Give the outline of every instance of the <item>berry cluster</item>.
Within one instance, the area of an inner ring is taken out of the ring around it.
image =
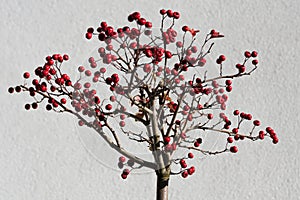
[[[194,154],[190,151],[186,157],[174,157],[174,152],[181,149],[185,149],[207,155],[214,155],[227,152],[238,153],[238,147],[233,143],[246,139],[254,141],[270,137],[274,144],[278,143],[278,138],[274,130],[268,126],[265,130],[259,130],[257,135],[254,130],[261,126],[260,120],[253,120],[251,114],[237,110],[233,111],[233,117],[238,119],[233,121],[225,113],[234,79],[249,75],[258,68],[257,51],[244,51],[244,61],[236,65],[238,72],[229,75],[223,68],[226,64],[226,55],[220,55],[213,64],[220,68],[220,74],[207,76],[207,58],[212,50],[215,39],[225,36],[213,29],[207,33],[204,42],[200,44],[196,43],[196,37],[200,30],[193,29],[186,25],[176,29],[175,22],[181,15],[176,11],[161,9],[160,14],[162,18],[158,35],[152,32],[152,23],[145,18],[138,12],[131,13],[127,18],[129,22],[136,23],[135,27],[125,26],[115,28],[102,21],[95,31],[93,27],[88,27],[85,37],[89,40],[96,36],[99,46],[95,56],[88,57],[88,64],[77,68],[81,78],[74,81],[65,73],[61,69],[63,62],[69,59],[68,55],[55,54],[51,56],[47,56],[45,64],[35,69],[31,87],[28,83],[7,89],[9,93],[26,91],[36,100],[31,104],[25,104],[25,110],[36,109],[41,102],[46,101],[46,109],[61,112],[68,112],[77,117],[79,126],[86,126],[94,129],[113,148],[123,155],[119,158],[118,167],[123,170],[121,176],[125,180],[132,170],[147,167],[155,170],[158,176],[166,175],[160,170],[169,168],[173,163],[179,167],[178,173],[167,169],[169,174],[180,174],[184,179],[195,172],[195,166],[188,167],[187,160],[194,158]],[[138,157],[122,148],[118,133],[124,133],[130,140],[147,145],[150,153],[154,156],[155,162],[151,162]],[[212,149],[204,149],[206,140],[203,136],[207,131],[218,132],[224,136],[224,148],[220,150]],[[251,122],[252,130],[248,131],[241,124]],[[32,75],[26,71],[22,77],[28,81]],[[138,123],[140,130],[134,130],[129,124]],[[246,67],[248,60],[252,60],[252,65]]]
[[[62,106],[67,103],[66,98],[70,98],[71,94],[70,90],[73,86],[72,87],[72,82],[70,78],[67,74],[61,72],[61,66],[63,62],[69,60],[69,56],[67,54],[63,55],[58,54],[54,54],[51,56],[47,56],[45,59],[46,61],[43,66],[37,67],[34,71],[34,75],[36,76],[31,82],[32,86],[28,86],[20,85],[22,86],[11,87],[8,89],[9,93],[25,91],[28,91],[30,96],[34,97],[36,101],[30,104],[25,104],[25,109],[28,110],[31,108],[36,109],[38,108],[38,104],[40,104],[43,100],[48,99],[48,103],[46,106],[46,110],[50,110],[57,107]],[[30,73],[26,71],[23,75],[24,79],[30,79]],[[41,95],[43,99],[39,100],[36,97],[37,94]],[[55,99],[55,97],[60,97],[60,99]]]

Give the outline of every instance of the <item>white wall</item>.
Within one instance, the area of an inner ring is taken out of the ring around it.
[[[181,23],[200,29],[204,33],[214,28],[223,32],[227,37],[216,45],[215,51],[226,54],[232,64],[236,63],[245,49],[256,49],[259,53],[260,63],[259,68],[253,75],[236,81],[229,108],[233,109],[235,105],[261,119],[262,123],[274,127],[280,139],[279,145],[274,145],[267,141],[241,144],[239,153],[235,155],[229,154],[208,158],[201,162],[195,175],[185,180],[180,177],[172,177],[170,185],[170,199],[279,199],[300,199],[299,150],[300,139],[299,134],[299,74],[299,17],[300,3],[296,0],[264,0],[198,1],[194,0],[178,1],[118,1],[114,0],[106,1],[43,1],[3,1],[0,8],[0,27],[1,71],[2,77],[0,87],[1,92],[0,161],[0,199],[13,200],[29,200],[33,199],[56,200],[66,199],[73,200],[86,199],[90,200],[103,199],[154,199],[155,187],[155,174],[132,175],[125,181],[121,180],[120,173],[104,166],[93,157],[83,146],[71,116],[46,113],[43,109],[37,111],[27,112],[22,108],[28,97],[8,94],[7,88],[23,81],[21,76],[24,70],[34,69],[46,55],[54,53],[69,53],[72,59],[70,63],[77,67],[94,47],[92,42],[86,41],[83,36],[87,26],[95,26],[103,19],[114,25],[127,24],[126,18],[129,13],[137,10],[157,24],[159,20],[158,10],[162,8],[169,8],[179,11],[182,17]]]

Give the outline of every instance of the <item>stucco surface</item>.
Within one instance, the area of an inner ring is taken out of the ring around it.
[[[128,13],[138,10],[155,24],[159,23],[158,9],[168,8],[180,11],[182,18],[180,22],[200,29],[202,34],[214,28],[223,32],[226,37],[215,46],[215,52],[227,55],[229,63],[236,64],[245,50],[257,50],[259,54],[259,69],[251,76],[235,81],[228,110],[236,108],[250,112],[264,124],[274,127],[281,141],[276,146],[269,142],[245,142],[239,144],[240,151],[236,155],[228,154],[203,159],[199,164],[196,174],[184,180],[180,177],[172,177],[170,184],[170,199],[193,199],[230,200],[248,199],[279,200],[286,199],[295,200],[300,199],[299,125],[300,121],[299,88],[299,44],[299,16],[300,4],[298,0],[233,0],[223,1],[219,0],[153,1],[118,1],[114,0],[106,1],[64,1],[32,1],[2,1],[0,9],[0,49],[1,53],[0,116],[1,121],[0,132],[0,200],[29,200],[36,199],[53,200],[146,199],[155,199],[155,173],[150,173],[130,176],[126,181],[121,180],[119,172],[106,167],[91,154],[82,143],[78,133],[85,131],[76,127],[72,116],[46,112],[42,109],[36,111],[28,112],[23,109],[27,97],[7,94],[7,87],[23,81],[21,74],[26,70],[32,70],[40,64],[46,55],[56,53],[67,53],[71,56],[70,64],[75,68],[86,59],[94,44],[84,39],[84,33],[87,27],[96,25],[103,19],[116,26],[125,24]]]

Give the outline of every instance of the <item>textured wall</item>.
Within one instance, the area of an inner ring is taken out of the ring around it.
[[[231,99],[229,109],[236,105],[242,110],[252,112],[255,117],[262,119],[262,123],[273,127],[277,130],[280,140],[279,144],[274,146],[270,142],[244,143],[239,145],[240,151],[237,155],[227,154],[206,158],[200,164],[195,175],[185,180],[180,177],[171,177],[170,199],[269,199],[300,199],[299,150],[300,137],[299,136],[299,80],[300,72],[298,64],[299,54],[299,18],[300,3],[296,0],[264,0],[239,0],[223,1],[219,0],[153,1],[100,1],[64,1],[20,1],[3,2],[0,8],[1,83],[0,88],[1,93],[0,160],[0,199],[13,200],[25,199],[64,200],[129,199],[154,199],[155,187],[155,174],[132,175],[125,181],[121,180],[118,172],[105,167],[85,148],[77,134],[78,131],[71,116],[46,113],[42,110],[27,112],[22,108],[27,97],[7,95],[7,87],[22,81],[21,73],[40,64],[45,55],[56,53],[69,53],[72,59],[70,63],[76,67],[83,61],[94,46],[82,38],[87,27],[96,25],[103,19],[114,25],[124,25],[128,13],[137,10],[155,23],[160,22],[157,13],[160,8],[171,8],[182,13],[182,22],[207,32],[212,28],[222,31],[227,37],[216,45],[216,52],[225,54],[234,65],[245,49],[255,49],[259,52],[260,66],[254,75],[236,81],[231,96],[237,96]]]

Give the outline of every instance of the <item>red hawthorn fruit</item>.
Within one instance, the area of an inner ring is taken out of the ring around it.
[[[248,51],[246,51],[245,50],[244,55],[246,58],[250,58],[251,57],[251,53]]]
[[[166,12],[168,16],[169,17],[173,17],[173,13],[172,10],[167,10],[167,12]]]
[[[160,12],[161,16],[162,15],[166,14],[167,11],[165,9],[161,9]]]
[[[259,131],[259,139],[263,140],[264,139],[265,133],[264,131]]]
[[[229,86],[230,84],[231,86],[232,82],[231,80],[227,80],[226,79],[225,84]]]
[[[179,19],[180,17],[180,13],[178,12],[173,12],[173,18],[175,19]]]
[[[38,105],[39,104],[35,102],[31,104],[31,106],[33,109],[37,109]]]
[[[219,58],[220,61],[222,62],[226,60],[226,59],[225,55],[220,55]]]
[[[208,119],[213,119],[213,114],[209,113],[207,116]]]
[[[14,88],[12,87],[11,86],[8,90],[9,93],[13,93],[14,92]]]
[[[189,27],[187,26],[183,26],[182,29],[185,33],[186,32],[189,30]]]
[[[227,93],[228,92],[231,92],[232,90],[232,86],[230,85],[229,84],[226,88]]]
[[[256,51],[252,51],[251,56],[253,57],[257,57],[258,53]]]
[[[197,141],[193,143],[195,144],[194,145],[195,147],[199,147],[200,145]]]
[[[64,98],[63,98],[59,101],[63,104],[66,104],[67,100]]]
[[[187,170],[189,175],[191,175],[195,172],[195,168],[193,166]]]
[[[127,175],[123,173],[121,175],[122,179],[126,179],[127,177]]]
[[[86,39],[88,39],[88,40],[92,38],[92,33],[87,32],[85,35]]]
[[[30,77],[30,73],[29,72],[25,72],[23,75],[24,78],[27,79]]]
[[[227,140],[228,143],[232,143],[233,142],[233,138],[232,137],[228,137]]]
[[[119,158],[119,162],[120,162],[124,163],[126,160],[127,159],[123,156],[120,156]]]
[[[190,159],[194,158],[194,157],[193,153],[189,152],[191,153],[188,153],[188,158],[190,158]]]
[[[183,44],[181,41],[177,41],[176,44],[177,47],[180,48],[184,45]]]
[[[236,146],[232,146],[231,148],[230,146],[230,151],[233,153],[237,153],[238,152],[238,148]]]
[[[240,111],[239,113],[239,110],[236,110],[232,113],[235,115],[239,115]]]
[[[104,107],[108,110],[111,110],[112,109],[112,105],[110,104],[108,104]]]
[[[122,128],[123,127],[126,125],[124,121],[120,121],[119,124]]]
[[[274,137],[272,141],[274,143],[272,144],[277,144],[279,141],[280,140],[276,137],[278,136]]]
[[[69,61],[69,57],[66,53],[64,56],[63,54],[63,60],[67,61],[68,59]]]
[[[138,12],[134,12],[132,15],[133,19],[136,20],[140,19],[140,13]]]
[[[140,25],[145,25],[146,24],[146,20],[144,18],[140,18],[140,20],[139,18],[137,23]]]
[[[256,59],[252,60],[252,64],[255,65],[259,64],[258,63],[258,61],[259,60]]]
[[[183,178],[186,178],[188,176],[188,172],[186,170],[181,173],[181,174]]]
[[[148,28],[152,28],[152,23],[150,22],[146,22],[145,27]]]
[[[28,110],[32,107],[31,106],[30,104],[25,104],[25,106],[24,106],[26,110]]]
[[[166,51],[165,53],[167,59],[168,57],[168,59],[172,57],[172,53],[169,51]]]
[[[234,134],[237,134],[239,130],[238,128],[233,128],[232,131]]]
[[[260,121],[258,120],[254,120],[253,122],[254,126],[260,126]]]
[[[170,142],[171,138],[169,136],[165,136],[164,138],[164,142],[168,144]]]

